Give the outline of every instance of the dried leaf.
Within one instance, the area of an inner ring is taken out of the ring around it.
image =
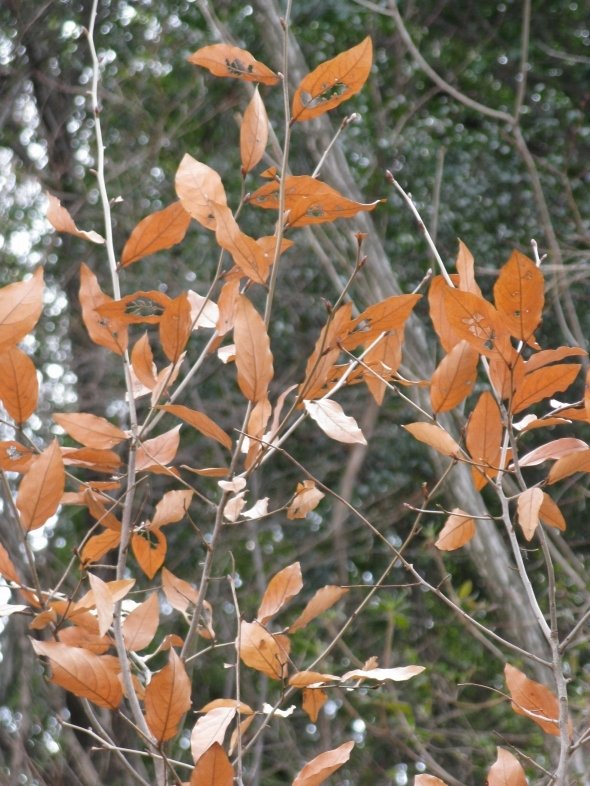
[[[231,255],[241,274],[247,276],[256,283],[265,284],[270,267],[270,261],[262,248],[253,238],[242,232],[230,209],[224,205],[213,205],[212,208],[216,223],[216,240],[219,246]]]
[[[9,347],[0,352],[0,398],[8,414],[19,424],[24,423],[36,409],[39,389],[36,370],[33,361],[23,351],[16,347]]]
[[[191,776],[190,786],[233,786],[234,778],[234,772],[233,767],[226,753],[218,742],[214,742],[200,758],[195,766]]]
[[[526,539],[530,541],[539,523],[539,513],[543,500],[543,491],[539,488],[530,488],[518,495],[517,504],[518,520]]]
[[[289,628],[289,633],[292,633],[305,627],[314,619],[337,603],[348,591],[349,589],[332,585],[326,585],[316,592],[307,604],[303,611],[292,624]]]
[[[544,278],[541,271],[532,260],[515,250],[508,261],[502,268],[494,286],[494,299],[497,310],[503,315],[506,327],[515,338],[526,342],[530,341],[541,320],[544,304]]]
[[[489,357],[498,356],[505,358],[509,357],[511,347],[503,316],[489,303],[484,299],[470,292],[464,292],[456,288],[446,286],[442,291],[442,300],[446,313],[446,318],[450,327],[459,338],[467,341],[480,353]]]
[[[569,454],[557,460],[551,469],[547,478],[548,484],[552,484],[579,472],[590,473],[590,449],[587,449]]]
[[[328,699],[328,695],[324,690],[317,688],[305,688],[302,693],[303,697],[302,706],[303,711],[307,714],[312,723],[316,722],[320,711]]]
[[[208,329],[215,329],[219,316],[219,309],[216,303],[208,297],[203,297],[194,291],[189,289],[187,293],[191,309],[191,319],[193,326],[193,332],[200,327]]]
[[[501,456],[501,449],[503,430],[501,415],[497,402],[489,391],[483,391],[469,419],[466,430],[466,446],[472,459],[478,466],[471,466],[472,477],[477,490],[481,490],[489,480],[496,477]]]
[[[122,699],[122,686],[119,678],[120,666],[117,657],[106,655],[97,655],[85,649],[54,642],[32,640],[32,646],[37,654],[49,658],[52,669],[51,681],[77,696],[87,698],[98,706],[110,709],[117,709]]]
[[[222,745],[227,729],[233,720],[237,712],[237,708],[235,707],[220,707],[208,711],[205,715],[198,719],[191,732],[191,750],[194,762],[198,762],[205,753],[215,743]]]
[[[153,390],[157,383],[157,370],[153,359],[153,355],[149,341],[147,332],[134,344],[131,354],[131,360],[133,372],[139,381],[149,390]]]
[[[398,370],[402,360],[403,330],[392,330],[379,341],[375,346],[368,350],[364,356],[364,367],[363,378],[376,403],[381,406],[387,389],[386,381],[394,377]]]
[[[35,453],[29,448],[14,440],[0,441],[0,469],[7,471],[22,472],[26,472],[30,466],[35,457]]]
[[[332,774],[349,760],[350,754],[354,745],[354,741],[349,741],[335,749],[327,751],[317,756],[305,765],[302,770],[298,773],[293,782],[292,786],[318,786]]]
[[[8,582],[12,581],[17,584],[21,583],[18,573],[5,547],[0,542],[0,575]]]
[[[322,399],[315,401],[305,400],[304,405],[307,412],[327,436],[337,441],[349,444],[367,444],[364,436],[355,419],[345,414],[341,406],[337,402],[327,399]]]
[[[182,613],[185,613],[190,605],[197,603],[198,592],[193,585],[176,576],[170,571],[165,566],[162,570],[162,586],[167,600],[171,606]]]
[[[526,361],[525,368],[527,374],[533,371],[569,357],[587,356],[587,352],[579,347],[572,347],[564,346],[556,349],[543,350],[534,354]]]
[[[239,387],[245,397],[250,401],[254,403],[268,397],[268,388],[273,376],[273,360],[267,331],[263,320],[247,297],[240,295],[237,300],[235,310],[234,337],[236,348],[236,363]]]
[[[215,440],[229,450],[232,450],[232,440],[230,436],[205,414],[181,405],[162,405],[159,408],[179,418],[205,436]]]
[[[567,390],[576,378],[581,367],[579,364],[561,364],[544,368],[526,374],[516,389],[511,404],[511,410],[515,414],[544,399],[554,395],[555,393]]]
[[[82,313],[82,318],[90,338],[95,344],[102,346],[119,355],[123,354],[127,347],[128,341],[127,325],[123,322],[114,318],[103,316],[96,311],[96,309],[115,301],[102,291],[94,274],[86,264],[82,264],[80,270],[80,287],[79,296]]]
[[[516,757],[509,751],[501,747],[497,747],[497,758],[495,762],[488,771],[487,778],[487,786],[527,786],[527,781],[524,770]]]
[[[279,77],[265,65],[257,60],[246,50],[227,44],[215,44],[200,48],[186,59],[191,63],[205,68],[215,76],[227,78],[235,78],[250,82],[257,82],[268,85],[274,85],[279,81]]]
[[[126,649],[133,652],[142,650],[148,646],[152,641],[157,631],[159,623],[159,605],[157,593],[153,592],[125,618],[122,629]]]
[[[27,533],[42,526],[57,511],[65,486],[65,473],[60,449],[56,439],[34,461],[21,481],[16,501],[16,505],[19,510],[22,529]]]
[[[571,437],[567,437],[550,441],[529,452],[524,456],[519,459],[519,467],[536,466],[548,460],[553,460],[561,458],[572,453],[583,451],[589,447],[587,443],[579,439]]]
[[[167,542],[163,533],[158,529],[152,529],[145,535],[133,534],[131,540],[132,551],[141,569],[149,579],[152,579],[163,564],[167,553]]]
[[[306,363],[305,378],[299,389],[299,396],[308,399],[315,399],[323,395],[323,389],[332,368],[341,353],[340,344],[352,329],[352,322],[351,318],[352,308],[350,304],[345,304],[332,313],[327,323],[322,329],[313,351]]]
[[[225,192],[220,176],[216,171],[187,154],[185,154],[178,168],[175,178],[175,189],[184,209],[203,226],[211,230],[215,230],[215,217],[212,208],[213,204],[227,205],[227,200]]]
[[[420,774],[415,776],[414,782],[414,786],[448,786],[445,782],[435,776],[427,774]]]
[[[305,688],[314,685],[319,685],[340,680],[337,676],[313,671],[303,671],[301,672],[297,672],[290,677],[288,683],[291,686],[297,688]]]
[[[156,466],[161,465],[166,466],[173,461],[178,450],[180,439],[180,424],[172,429],[152,439],[144,441],[137,450],[136,461],[136,471],[142,471],[149,470]]]
[[[84,231],[78,229],[68,210],[62,206],[60,200],[51,194],[47,193],[48,204],[46,214],[47,219],[56,231],[70,234],[76,237],[84,239],[97,244],[104,244],[105,240],[101,235],[94,231]]]
[[[452,551],[460,548],[471,540],[475,536],[476,529],[474,520],[467,514],[459,508],[454,508],[448,518],[434,545],[440,550],[445,551]]]
[[[423,422],[417,422],[404,425],[403,428],[410,432],[414,438],[428,445],[443,455],[449,456],[456,459],[461,453],[460,447],[450,434],[441,427],[435,424]]]
[[[146,688],[144,701],[146,722],[157,741],[161,743],[175,736],[182,718],[191,706],[191,684],[183,664],[176,652],[171,648],[168,664],[153,676]]]
[[[475,279],[474,266],[474,258],[467,246],[461,241],[459,241],[459,249],[456,261],[456,268],[459,275],[459,290],[470,292],[480,297],[482,293]]]
[[[297,484],[295,495],[287,511],[287,518],[291,520],[305,518],[308,513],[316,508],[320,501],[324,498],[325,494],[318,489],[312,480],[306,480]]]
[[[106,653],[111,647],[113,643],[110,637],[106,636],[101,636],[74,625],[69,627],[60,629],[58,634],[59,642],[71,647],[79,647],[98,655]]]
[[[168,295],[158,290],[140,290],[124,296],[117,300],[110,299],[102,304],[95,307],[97,313],[102,317],[119,321],[122,325],[141,324],[158,324],[165,309],[172,301]]]
[[[190,222],[190,216],[180,202],[176,202],[161,210],[153,213],[139,222],[133,230],[123,249],[121,257],[121,266],[125,267],[151,254],[167,249],[183,240]]]
[[[431,382],[431,400],[433,413],[445,412],[451,410],[467,397],[473,390],[477,376],[477,366],[479,358],[478,352],[466,341],[461,341],[444,357],[432,375]]]
[[[252,170],[261,160],[268,141],[269,124],[265,106],[256,87],[244,115],[240,129],[240,150],[243,175]]]
[[[159,325],[160,329],[160,340],[162,348],[168,359],[175,363],[179,358],[186,346],[191,334],[192,328],[191,307],[186,292],[169,302],[161,316]]]
[[[304,78],[296,89],[292,105],[292,122],[300,122],[314,118],[334,108],[360,91],[369,76],[372,63],[372,41],[369,36],[359,44],[329,60],[322,63]]]
[[[112,448],[128,438],[127,434],[104,418],[87,413],[55,413],[52,419],[60,426],[75,440],[88,447],[100,450],[107,450]]]
[[[559,702],[553,693],[543,685],[528,678],[525,674],[509,664],[506,664],[504,671],[506,683],[512,699],[512,708],[518,715],[523,715],[533,721],[548,734],[559,737]]]
[[[261,672],[274,679],[281,680],[286,678],[288,658],[288,638],[270,634],[258,621],[250,623],[242,620],[240,629],[239,652],[241,660],[249,667]]]
[[[91,536],[85,543],[79,554],[80,560],[83,565],[87,565],[99,561],[109,551],[114,548],[118,547],[121,539],[120,531],[107,529],[107,530],[98,535]]]
[[[366,679],[371,679],[381,682],[390,680],[393,681],[406,681],[423,672],[425,667],[413,665],[401,667],[391,668],[357,669],[348,672],[341,677],[341,682],[345,682],[349,680]]]
[[[438,275],[433,277],[430,284],[428,297],[430,317],[441,344],[446,353],[449,353],[456,344],[464,338],[452,327],[447,314],[447,307],[444,298],[448,285],[442,276]],[[452,274],[451,279],[458,285],[460,276]]]
[[[180,521],[185,517],[192,500],[193,491],[185,489],[180,490],[172,490],[164,494],[161,500],[157,503],[153,517],[148,529],[152,530],[172,523],[176,523]]]
[[[555,528],[561,531],[565,531],[566,527],[566,522],[559,508],[552,498],[547,493],[543,492],[543,500],[539,512],[539,516],[542,522],[547,525]]]
[[[273,577],[268,584],[259,607],[257,614],[258,621],[263,625],[265,624],[277,613],[294,597],[301,591],[303,584],[300,563],[295,562],[277,573]]]
[[[113,620],[115,602],[107,583],[92,573],[88,573],[88,577],[93,596],[96,609],[99,627],[99,636],[104,636],[108,631]]]
[[[421,296],[416,294],[398,295],[389,297],[382,301],[376,303],[366,309],[353,320],[350,326],[351,332],[339,342],[346,349],[352,350],[361,345],[367,346],[382,333],[391,330],[401,330]]]
[[[40,266],[29,279],[0,288],[0,351],[7,349],[21,341],[32,329],[36,324],[41,314],[43,303],[43,270]]]

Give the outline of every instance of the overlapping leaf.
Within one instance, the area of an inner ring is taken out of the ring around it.
[[[433,412],[437,413],[451,410],[467,397],[473,390],[477,375],[477,366],[479,358],[478,352],[466,341],[461,341],[443,358],[432,375],[431,382],[431,400]]]
[[[27,533],[40,527],[57,511],[65,486],[65,474],[60,449],[55,439],[33,462],[21,482],[16,500],[16,505],[19,511],[22,529]]]
[[[90,338],[95,343],[108,349],[117,354],[122,355],[127,347],[128,341],[127,325],[119,319],[101,315],[96,309],[114,302],[112,298],[107,295],[101,290],[97,278],[86,264],[82,264],[80,270],[80,287],[79,296],[82,313],[82,317]]]
[[[540,322],[544,304],[544,278],[540,270],[531,259],[515,250],[506,264],[502,268],[494,286],[494,299],[496,307],[505,319],[505,323],[510,332],[515,338],[527,342],[531,341],[534,332]]]
[[[75,440],[91,448],[109,450],[128,438],[122,430],[104,418],[88,413],[55,413],[52,418],[60,426]]]
[[[268,387],[273,377],[273,360],[267,331],[263,320],[247,297],[242,295],[237,300],[235,308],[234,337],[236,348],[236,363],[239,387],[245,397],[250,401],[254,403],[266,398],[268,394]]]
[[[147,725],[157,741],[161,743],[173,737],[177,733],[180,722],[191,706],[191,684],[183,664],[176,652],[171,648],[168,664],[153,676],[145,691],[145,717]]]
[[[548,734],[559,737],[559,702],[553,693],[543,685],[530,679],[523,672],[507,663],[504,670],[506,683],[512,699],[512,708],[518,715],[523,715],[533,721]]]

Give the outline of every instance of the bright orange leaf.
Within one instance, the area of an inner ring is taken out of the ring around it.
[[[307,604],[303,611],[292,624],[289,628],[289,633],[292,633],[305,627],[314,619],[337,603],[347,593],[349,589],[333,585],[326,585],[316,592]]]
[[[190,222],[190,216],[180,202],[175,202],[167,207],[148,216],[138,223],[132,232],[123,249],[121,257],[121,266],[125,267],[151,254],[167,249],[183,240]]]
[[[489,391],[483,391],[469,419],[466,431],[466,446],[472,459],[478,466],[471,466],[472,477],[477,490],[481,490],[486,484],[488,480],[496,476],[501,454],[501,448],[503,429],[500,411],[497,403]]]
[[[169,360],[176,362],[185,348],[190,337],[192,328],[191,307],[186,292],[167,303],[161,316],[159,325],[161,346]]]
[[[525,716],[537,724],[548,734],[559,737],[559,703],[554,694],[547,688],[541,684],[530,679],[522,672],[509,664],[506,664],[504,671],[506,683],[512,699],[512,708],[516,714]]]
[[[186,59],[191,63],[205,68],[215,76],[227,78],[235,78],[250,82],[257,82],[268,85],[274,85],[279,81],[279,77],[265,65],[257,60],[246,50],[227,44],[215,44],[200,48]]]
[[[226,753],[218,742],[214,742],[200,758],[195,766],[191,776],[190,786],[233,786],[234,778],[234,772],[233,767]]]
[[[122,355],[127,347],[128,340],[127,325],[118,319],[104,316],[98,313],[95,309],[115,301],[101,290],[96,277],[87,265],[83,263],[80,269],[80,287],[79,296],[82,313],[82,317],[90,338],[95,343],[108,349],[117,354]]]
[[[286,678],[288,658],[288,639],[284,636],[272,635],[258,622],[248,622],[242,620],[240,629],[239,654],[245,665],[265,674],[273,679],[280,680]]]
[[[534,347],[533,333],[540,323],[544,304],[544,277],[540,270],[531,259],[515,250],[508,261],[502,268],[494,286],[494,299],[497,310],[503,315],[506,327],[515,338],[527,342],[531,342]]]
[[[183,664],[176,652],[171,648],[168,664],[153,676],[146,688],[144,701],[146,722],[157,741],[161,743],[175,736],[182,718],[191,706],[191,684]]]
[[[155,575],[164,562],[167,550],[167,541],[165,535],[157,528],[149,531],[146,535],[133,534],[131,540],[131,545],[133,553],[141,569],[149,579],[153,579]]]
[[[477,366],[479,358],[478,352],[466,341],[461,341],[444,357],[432,375],[430,393],[433,412],[437,413],[451,410],[467,397],[473,390],[477,375]]]

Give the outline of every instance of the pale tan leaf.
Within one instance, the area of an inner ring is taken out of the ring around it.
[[[517,504],[518,520],[524,535],[527,540],[531,540],[539,523],[539,513],[543,500],[543,491],[539,488],[530,488],[518,495]]]
[[[531,466],[535,466],[549,460],[553,460],[561,458],[572,453],[583,451],[588,449],[588,444],[580,439],[569,437],[565,437],[548,442],[531,451],[519,459],[519,467]]]
[[[441,427],[433,423],[419,422],[404,425],[403,428],[410,432],[414,438],[428,445],[443,455],[449,456],[453,458],[459,457],[461,453],[460,447],[450,434]]]
[[[523,715],[533,721],[548,734],[559,737],[559,703],[554,694],[547,688],[541,684],[529,679],[523,672],[507,663],[504,670],[506,683],[512,699],[512,708],[518,715]]]
[[[335,749],[327,751],[317,756],[305,765],[302,770],[298,773],[291,786],[318,786],[332,774],[349,760],[351,752],[354,746],[354,741],[349,741]]]
[[[56,513],[65,487],[65,472],[60,450],[56,439],[34,461],[21,481],[16,501],[16,505],[19,510],[22,528],[27,533],[42,526],[48,519]]]
[[[414,782],[414,786],[448,786],[445,782],[435,776],[427,774],[420,774],[415,776]]]
[[[137,379],[147,390],[153,390],[157,383],[157,372],[147,332],[134,344],[131,354],[132,369]]]
[[[29,279],[0,288],[0,351],[7,349],[21,341],[32,329],[36,324],[42,312],[44,283],[43,278],[43,270],[40,266]]]
[[[46,193],[48,201],[46,215],[47,219],[56,231],[67,233],[79,238],[85,239],[97,244],[104,244],[105,240],[100,234],[94,231],[86,231],[78,229],[68,210],[62,206],[60,200],[51,194]]]
[[[257,613],[257,619],[263,625],[282,609],[284,605],[301,591],[303,584],[300,563],[295,562],[277,573],[269,582],[265,591]]]
[[[313,685],[319,685],[341,680],[340,678],[334,675],[311,671],[303,671],[301,672],[297,672],[290,677],[288,682],[290,686],[297,688],[306,688]]]
[[[414,665],[392,668],[356,669],[348,672],[341,677],[341,682],[360,679],[371,679],[380,682],[389,681],[406,681],[423,672],[426,667]]]
[[[326,585],[318,590],[309,601],[303,611],[288,629],[290,634],[305,627],[314,619],[329,609],[347,593],[349,589],[332,585]]]
[[[175,457],[178,450],[180,439],[180,424],[172,429],[152,439],[144,441],[138,448],[136,458],[136,471],[151,469],[154,465],[168,465]]]
[[[37,654],[49,658],[52,670],[51,681],[77,696],[87,698],[98,706],[110,709],[117,709],[122,699],[122,686],[119,678],[120,666],[117,657],[106,655],[97,655],[85,649],[54,642],[32,640],[32,646]]]
[[[39,389],[35,365],[28,355],[16,347],[10,347],[0,352],[0,398],[8,414],[19,424],[24,423],[36,409]]]
[[[215,743],[222,745],[227,729],[236,715],[237,711],[236,707],[219,707],[209,711],[196,721],[191,733],[191,751],[194,763],[198,762],[205,752]]]
[[[488,771],[487,778],[487,786],[527,786],[527,780],[524,770],[516,757],[508,750],[497,746],[497,758],[495,762]]]
[[[157,593],[153,592],[138,606],[133,611],[128,614],[123,623],[123,635],[126,649],[133,652],[142,650],[148,646],[152,641],[157,631],[159,623],[159,605]]]
[[[267,144],[269,128],[267,113],[257,87],[256,88],[245,112],[240,128],[240,148],[242,168],[242,173],[245,174],[255,167],[261,160]]]
[[[320,501],[324,498],[325,494],[316,487],[315,483],[311,480],[306,480],[297,484],[295,495],[287,510],[287,518],[291,520],[305,518],[308,513],[316,508]]]
[[[149,528],[152,529],[180,521],[185,517],[192,500],[193,493],[191,490],[184,489],[180,490],[173,490],[166,492],[162,498],[157,504]]]
[[[183,240],[190,222],[190,216],[180,202],[176,202],[163,209],[151,214],[138,223],[132,232],[123,249],[121,257],[121,266],[125,267],[151,254],[167,249]]]
[[[367,444],[364,436],[355,419],[345,414],[340,404],[335,401],[327,399],[314,400],[304,400],[304,406],[310,416],[327,436],[337,441],[349,444]]]
[[[288,658],[288,638],[270,634],[262,625],[257,622],[249,623],[242,619],[240,628],[239,653],[241,658],[245,665],[263,673],[274,679],[281,680],[286,678]]]
[[[175,736],[182,718],[191,706],[191,684],[183,664],[176,652],[171,648],[168,664],[153,676],[146,688],[144,701],[146,722],[157,741],[161,743]]]
[[[474,537],[476,529],[474,520],[467,514],[459,508],[454,508],[448,518],[434,545],[440,550],[445,551],[451,551],[460,548],[467,543]]]
[[[205,298],[194,291],[189,289],[187,295],[191,309],[191,320],[193,324],[193,332],[200,327],[214,330],[219,319],[219,309],[216,303],[209,298]]]
[[[239,387],[245,397],[253,403],[268,397],[268,387],[273,377],[273,360],[267,331],[263,320],[247,297],[240,295],[237,300],[235,307],[234,336],[236,348],[236,363]]]
[[[225,698],[220,699],[216,699],[209,702],[198,711],[201,713],[207,713],[213,709],[222,708],[234,708],[241,714],[250,715],[254,714],[254,710],[248,705],[243,702],[240,702],[235,699]]]
[[[203,226],[211,230],[215,230],[215,217],[212,204],[228,205],[224,188],[220,177],[216,171],[187,154],[185,154],[178,168],[175,178],[175,189],[184,209]]]
[[[95,449],[110,449],[128,438],[127,434],[104,418],[88,413],[72,413],[54,413],[53,420],[60,426],[74,439],[82,444]]]
[[[232,438],[212,420],[203,413],[182,405],[173,404],[171,405],[163,405],[159,408],[176,416],[205,436],[215,440],[221,444],[229,450],[232,448]]]
[[[190,786],[233,786],[234,776],[234,772],[233,767],[226,753],[218,742],[214,742],[198,761],[193,770],[191,777]]]
[[[107,584],[100,577],[88,572],[88,578],[94,597],[98,620],[99,628],[99,636],[104,636],[110,628],[113,619],[115,602]]]
[[[162,570],[162,581],[163,589],[167,599],[171,606],[182,613],[186,612],[189,605],[197,603],[198,593],[195,587],[191,584],[176,576],[170,571],[165,566]]]

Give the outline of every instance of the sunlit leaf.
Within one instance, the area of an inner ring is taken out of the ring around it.
[[[171,738],[177,733],[180,722],[191,706],[191,684],[183,664],[176,652],[171,648],[168,664],[153,676],[146,688],[144,701],[146,723],[159,744]]]
[[[79,238],[85,239],[97,244],[104,244],[105,240],[101,235],[94,231],[86,231],[78,229],[68,210],[62,206],[60,200],[51,194],[47,193],[48,204],[46,214],[47,219],[56,231],[67,233]]]
[[[257,619],[261,624],[265,624],[290,601],[294,597],[300,592],[303,586],[300,563],[296,562],[277,572],[269,582],[262,598],[257,614]]]
[[[151,254],[167,249],[183,240],[190,222],[190,216],[180,202],[175,202],[162,210],[152,213],[137,224],[133,230],[123,249],[121,257],[121,266],[125,267]]]
[[[292,120],[299,122],[314,118],[334,108],[360,91],[369,76],[372,63],[372,41],[369,36],[359,44],[329,60],[322,63],[304,78],[298,86],[292,101]]]
[[[327,398],[314,401],[304,400],[304,405],[309,415],[318,425],[326,435],[337,441],[350,444],[356,443],[366,445],[366,440],[355,419],[345,414],[340,404]]]
[[[530,679],[522,672],[509,664],[506,664],[504,671],[506,683],[512,699],[512,708],[518,715],[523,715],[533,721],[548,734],[559,737],[559,703],[554,694],[547,688],[541,684]]]
[[[95,449],[110,449],[128,438],[127,434],[104,418],[88,413],[55,413],[52,418],[60,426],[74,439],[82,444]]]
[[[467,397],[473,390],[477,375],[477,366],[479,358],[478,352],[466,341],[461,341],[443,358],[432,375],[431,382],[431,400],[433,412],[437,413],[451,410]]]
[[[175,178],[175,189],[184,209],[203,226],[211,230],[215,230],[215,216],[211,206],[215,203],[222,205],[227,205],[227,199],[221,179],[217,172],[205,164],[198,161],[189,155],[185,154],[178,168]]]
[[[115,601],[107,583],[95,574],[88,573],[89,582],[93,593],[99,627],[99,636],[104,636],[110,628],[113,618]]]
[[[32,463],[20,484],[16,501],[16,505],[19,511],[22,528],[27,533],[40,527],[57,511],[65,486],[65,474],[60,449],[55,439]]]
[[[8,414],[19,424],[24,423],[36,409],[39,389],[36,370],[33,362],[26,353],[16,347],[9,347],[0,352],[0,398]]]
[[[459,508],[454,508],[445,522],[444,526],[437,538],[435,545],[439,550],[446,551],[452,551],[460,548],[467,543],[474,537],[476,530],[475,522],[471,517]]]
[[[246,50],[227,44],[213,44],[199,49],[187,58],[190,63],[205,68],[215,76],[235,78],[250,82],[257,82],[268,85],[274,85],[279,81],[279,77],[270,69],[262,63],[258,61]]]
[[[302,770],[298,773],[291,786],[318,786],[332,774],[349,760],[351,752],[354,746],[354,741],[349,741],[335,749],[327,751],[317,756],[305,765]]]
[[[195,766],[191,776],[190,786],[233,786],[234,778],[234,771],[231,763],[226,753],[218,742],[214,742],[200,758]]]
[[[563,457],[572,453],[583,451],[588,449],[588,444],[582,440],[571,437],[564,437],[541,445],[520,458],[518,463],[520,467],[533,466],[539,465],[545,461],[558,459]]]
[[[43,270],[40,266],[29,279],[0,288],[0,351],[7,349],[21,341],[32,329],[36,324],[42,312],[44,283],[43,278]]]

